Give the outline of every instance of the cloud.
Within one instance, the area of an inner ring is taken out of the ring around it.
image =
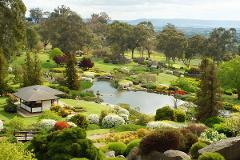
[[[39,7],[44,9],[50,11],[60,5],[64,5],[68,6],[73,10],[80,14],[83,18],[89,17],[93,13],[97,13],[103,11],[107,12],[113,19],[127,19],[150,18],[176,18],[199,19],[214,19],[219,20],[223,19],[232,20],[240,20],[240,10],[239,12],[240,4],[240,0],[177,0],[23,0],[29,10],[29,8]]]

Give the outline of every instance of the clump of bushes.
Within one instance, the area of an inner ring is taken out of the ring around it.
[[[190,130],[190,131],[198,136],[200,136],[202,132],[204,132],[207,128],[204,124],[200,124],[192,123],[190,124],[185,128],[189,130]]]
[[[7,103],[4,107],[4,111],[10,113],[17,113],[17,106],[15,104],[11,103]]]
[[[78,66],[84,70],[88,70],[88,69],[93,67],[94,65],[94,63],[92,62],[90,58],[83,57],[81,61],[79,62]]]
[[[67,122],[63,121],[58,121],[60,122],[56,122],[54,126],[55,129],[58,130],[62,130],[70,127],[70,126]]]
[[[212,129],[209,129],[205,131],[206,132],[201,133],[200,137],[199,137],[202,141],[211,143],[219,141],[223,139],[226,139],[226,137],[223,133],[219,133],[216,131]]]
[[[124,155],[124,153],[127,147],[126,144],[125,144],[121,142],[111,142],[113,143],[109,143],[108,146],[108,150],[115,151],[115,155]]]
[[[70,118],[70,121],[74,123],[79,127],[85,129],[87,128],[89,123],[85,115],[79,114],[77,114],[73,116]]]
[[[166,107],[161,108],[156,111],[155,119],[156,121],[163,120],[167,120],[181,122],[185,122],[186,118],[186,116],[187,116],[185,111],[181,109],[172,109],[172,108],[168,106],[164,106]]]
[[[225,160],[225,159],[221,154],[217,153],[205,152],[207,153],[203,153],[198,159],[199,160]]]
[[[46,111],[45,111],[40,115],[38,119],[40,120],[45,119],[52,119],[58,121],[62,119],[58,114],[49,110],[48,110]]]
[[[207,146],[207,144],[202,142],[198,142],[194,144],[193,144],[191,148],[190,149],[190,153],[192,157],[192,158],[197,159],[199,156],[200,155],[198,151],[203,148]]]
[[[194,93],[198,91],[198,83],[195,79],[189,78],[180,78],[170,84],[173,86],[178,87],[185,91],[190,93]]]
[[[167,106],[166,106],[162,108],[159,108],[156,112],[155,119],[156,121],[163,120],[169,120],[174,121],[175,119],[175,115],[174,111],[171,107]]]
[[[49,134],[50,133],[42,133],[35,136],[31,142],[31,145],[29,146],[29,150],[33,150],[35,154],[37,159],[42,160],[48,159],[49,160],[65,159],[80,158],[86,158],[90,160],[102,160],[103,156],[99,150],[93,144],[90,140],[86,138],[86,131],[78,127],[74,127],[72,128],[68,128],[63,130],[55,131]]]
[[[165,152],[165,151],[170,149],[174,149],[176,150],[180,148],[181,144],[181,137],[182,137],[181,133],[177,130],[173,130],[167,129],[169,130],[163,130],[154,132],[151,134],[143,138],[141,142],[140,143],[140,150],[141,154],[146,155],[147,155],[153,151]]]
[[[98,126],[99,122],[99,118],[100,119],[99,115],[95,114],[91,114],[87,116],[87,118],[90,124],[97,124]]]
[[[223,122],[224,122],[224,118],[220,117],[211,117],[207,119],[204,121],[204,123],[205,125],[211,128],[215,126],[213,125],[219,124]]]
[[[106,116],[105,116],[102,121],[102,127],[107,128],[111,128],[116,126],[123,125],[125,122],[125,120],[121,117],[117,115],[113,114],[111,114]]]

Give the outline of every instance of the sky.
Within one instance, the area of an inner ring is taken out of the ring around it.
[[[152,19],[152,18],[175,19],[191,19],[214,20],[240,20],[240,0],[23,0],[28,9],[37,7],[41,8],[45,11],[51,11],[55,8],[60,5],[65,5],[69,7],[80,15],[84,18],[89,18],[92,13],[96,13],[105,12],[114,20],[129,20],[145,18]]]

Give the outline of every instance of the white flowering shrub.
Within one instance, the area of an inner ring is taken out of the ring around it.
[[[95,114],[91,114],[87,116],[87,118],[90,124],[97,124],[98,126],[99,122],[99,118],[100,119],[99,115]]]
[[[185,124],[171,121],[151,121],[153,122],[149,122],[147,125],[147,128],[149,129],[153,129],[168,128],[174,128],[176,129],[186,127],[186,126]]]
[[[76,127],[78,126],[74,123],[72,122],[67,122],[69,126],[70,124],[70,127]]]
[[[110,114],[103,118],[102,122],[102,126],[105,128],[111,128],[115,126],[121,125],[125,123],[125,120],[121,117],[117,115],[113,114]]]
[[[206,132],[201,133],[200,138],[198,139],[211,143],[219,141],[223,139],[226,139],[227,138],[226,135],[222,134],[224,133],[219,133],[216,131],[212,129],[209,129],[205,131]]]
[[[56,122],[55,120],[49,119],[42,119],[39,123],[39,127],[47,129],[49,129],[53,128]]]
[[[112,112],[118,115],[125,114],[123,115],[128,115],[129,117],[129,111],[128,110],[123,108],[119,106],[115,106],[114,105],[113,110]]]
[[[74,115],[75,114],[71,114],[67,116],[66,119],[67,121],[71,121],[70,120]]]
[[[0,120],[0,131],[3,130],[4,126],[3,128],[3,122],[4,121]]]
[[[121,117],[126,121],[130,120],[129,119],[129,115],[125,114],[119,114],[120,118]]]

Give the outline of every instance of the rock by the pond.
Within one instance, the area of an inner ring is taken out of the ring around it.
[[[240,158],[240,137],[233,137],[235,138],[230,138],[219,141],[211,144],[202,149],[199,150],[200,155],[201,154],[207,152],[217,152],[224,156],[226,160],[239,160]]]
[[[119,86],[120,87],[123,89],[133,86],[133,82],[128,80],[121,80],[121,82],[120,80],[118,84]]]
[[[116,157],[115,156],[115,151],[110,151],[105,154],[106,158]]]
[[[83,80],[88,81],[92,83],[93,81],[93,79],[88,77],[82,77],[81,80]]]
[[[185,153],[181,151],[177,150],[167,150],[169,151],[165,151],[164,153],[165,159],[163,160],[191,160],[191,157]]]

